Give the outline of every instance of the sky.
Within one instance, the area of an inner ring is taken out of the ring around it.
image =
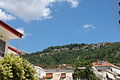
[[[18,40],[11,40],[10,39],[9,44],[18,48],[22,50],[24,50],[28,52],[33,52],[40,51],[48,47],[53,46],[69,44],[74,43],[83,43],[90,44],[104,42],[119,42],[120,40],[119,33],[120,35],[120,26],[118,23],[119,17],[117,13],[119,9],[116,1],[104,0],[0,0],[0,19],[7,23],[8,24],[12,27],[16,29],[20,32],[24,34],[23,38]]]

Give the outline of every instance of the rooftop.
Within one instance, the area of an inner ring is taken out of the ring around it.
[[[65,70],[53,69],[45,69],[45,72],[49,73],[52,72],[50,73],[58,72],[71,73],[75,72],[73,71],[75,70]]]
[[[115,68],[119,68],[120,70],[120,67],[116,66],[115,65],[108,62],[100,61],[95,61],[97,62],[93,62],[92,65],[95,67],[99,67],[110,66]]]
[[[22,38],[23,34],[13,28],[7,24],[5,23],[1,20],[0,21],[0,30],[1,34],[5,34],[3,35],[7,36],[8,39],[13,39]]]

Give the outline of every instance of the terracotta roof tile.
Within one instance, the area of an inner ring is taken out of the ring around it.
[[[100,67],[105,66],[109,66],[117,68],[119,68],[119,67],[112,64],[108,62],[101,62],[101,64],[98,60],[97,62],[94,62],[91,64],[95,67]]]

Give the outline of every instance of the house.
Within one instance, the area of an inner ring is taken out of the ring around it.
[[[115,68],[120,69],[119,67],[112,64],[108,62],[102,61],[97,61],[92,63],[93,67],[94,67],[98,70],[100,71],[103,70],[107,70],[105,69],[111,70],[111,68]]]
[[[100,80],[120,80],[120,67],[116,66],[115,65],[108,62],[102,61],[97,61],[92,63],[93,67],[92,66],[93,70],[94,74],[95,72],[96,77],[100,78]]]
[[[13,51],[14,52],[18,52],[16,53],[21,54],[19,52],[15,51],[12,47],[8,46],[8,43],[9,39],[18,39],[22,38],[23,34],[19,32],[7,24],[1,20],[0,21],[0,57],[1,57],[5,56],[8,52],[8,49]]]
[[[42,68],[38,66],[34,66],[34,67],[36,71],[36,75],[39,79],[43,79],[46,75],[45,70]]]
[[[72,65],[68,64],[62,64],[60,65],[59,65],[58,69],[63,69],[61,70],[66,69],[72,69]]]
[[[44,80],[73,80],[73,77],[72,77],[74,70],[65,70],[53,69],[49,70],[47,69],[45,70],[46,76],[45,75]]]

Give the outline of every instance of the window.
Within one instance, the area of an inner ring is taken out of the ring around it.
[[[0,56],[2,56],[3,57],[5,52],[5,48],[6,42],[0,39]]]

